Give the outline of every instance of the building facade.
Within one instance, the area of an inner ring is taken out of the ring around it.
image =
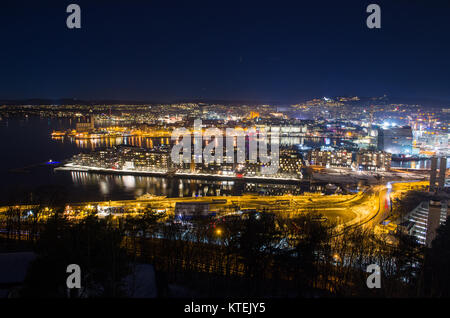
[[[383,151],[388,152],[394,155],[413,155],[412,145],[413,141],[413,137],[411,127],[405,126],[406,127],[401,127],[386,129],[379,129],[378,134],[378,149]]]
[[[310,165],[317,165],[327,167],[350,167],[352,164],[352,152],[346,150],[328,151],[317,149],[309,151],[307,155],[307,159]]]
[[[391,154],[383,151],[376,151],[362,150],[357,153],[356,158],[356,166],[358,170],[373,171],[389,171],[391,164]]]

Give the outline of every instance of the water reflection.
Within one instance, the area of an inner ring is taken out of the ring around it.
[[[70,143],[74,144],[79,148],[87,150],[93,150],[101,148],[107,148],[119,145],[127,145],[151,149],[157,146],[164,145],[168,145],[170,142],[170,138],[165,137],[161,138],[157,137],[145,137],[127,136],[122,137],[111,137],[101,138],[81,139],[77,139],[69,137],[53,138],[64,143]]]
[[[72,137],[62,137],[52,138],[56,141],[67,143],[75,144],[78,148],[88,150],[94,150],[100,148],[106,148],[124,144],[127,145],[151,149],[163,145],[171,145],[172,141],[169,137],[152,137],[130,136],[123,136],[119,137],[108,137],[84,139],[79,139]],[[312,137],[280,137],[280,146],[296,146],[310,148],[314,148],[324,146],[323,145],[337,147],[352,146],[351,140],[336,138]]]
[[[297,195],[307,192],[321,192],[325,190],[325,184],[317,184],[310,187],[307,183],[301,184],[279,184],[248,182],[241,180],[220,180],[222,181],[176,178],[178,177],[171,178],[144,176],[116,175],[99,174],[84,172],[71,172],[71,176],[74,187],[91,189],[98,188],[98,192],[103,196],[103,199],[115,198],[132,199],[145,194],[172,197],[191,197],[241,195],[246,193],[250,194],[265,195],[279,195],[288,194]]]
[[[401,168],[422,169],[430,169],[431,167],[431,160],[427,159],[428,160],[424,160],[404,161],[400,162],[396,161],[392,161],[391,166],[391,167],[396,168]],[[447,159],[447,168],[450,168],[450,160]],[[437,168],[438,167],[440,166],[440,159],[438,158]]]

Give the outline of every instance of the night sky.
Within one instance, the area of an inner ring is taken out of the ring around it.
[[[363,0],[270,2],[252,1],[159,1],[50,1],[2,1],[0,5],[0,99],[51,98],[107,99],[165,101],[184,99],[212,99],[274,101],[282,103],[294,103],[310,97],[345,95],[376,96],[386,94],[399,97],[450,100],[450,1]],[[366,28],[366,5],[377,2],[381,7],[382,28],[378,30]],[[82,28],[71,30],[66,27],[66,8],[72,2],[81,6]]]

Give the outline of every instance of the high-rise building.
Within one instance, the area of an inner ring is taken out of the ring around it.
[[[418,243],[431,247],[432,242],[436,236],[436,232],[440,225],[444,223],[449,215],[450,211],[448,208],[448,201],[435,201],[431,200],[422,202],[406,216],[407,221],[401,224],[401,227],[410,235],[414,236]]]
[[[407,126],[403,127],[399,127],[386,129],[379,129],[378,136],[378,149],[383,151],[388,152],[394,155],[412,155],[412,147],[413,137],[411,127]]]
[[[443,188],[444,190],[445,182],[446,170],[447,162],[447,158],[445,157],[441,157],[440,160],[440,166],[438,180],[438,188],[442,190]]]
[[[443,201],[442,202],[430,200],[429,205],[428,216],[426,224],[426,238],[425,242],[426,246],[431,247],[431,243],[435,238],[437,234],[437,230],[440,225],[445,222],[448,213],[447,208],[447,202]]]
[[[430,187],[429,185],[430,191],[434,191],[435,190],[436,182],[437,163],[437,157],[432,157],[431,160],[430,180]]]

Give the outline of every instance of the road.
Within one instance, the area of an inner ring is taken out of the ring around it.
[[[137,215],[145,211],[160,211],[171,217],[175,214],[175,205],[184,202],[208,204],[208,211],[215,213],[219,216],[245,210],[270,211],[282,217],[291,218],[309,211],[319,213],[329,220],[334,222],[344,229],[350,227],[363,225],[368,226],[381,222],[386,216],[390,209],[390,199],[399,193],[426,186],[426,181],[406,181],[404,182],[389,182],[385,185],[376,185],[356,194],[348,195],[325,195],[309,193],[298,196],[287,195],[279,196],[264,196],[250,195],[236,196],[169,198],[156,196],[138,200],[107,201],[72,203],[66,206],[66,211],[77,216],[94,211],[100,212],[99,215],[111,213],[118,217],[122,215]],[[36,206],[15,206],[23,210],[29,210],[36,209]],[[11,207],[0,207],[0,213],[7,211]]]

